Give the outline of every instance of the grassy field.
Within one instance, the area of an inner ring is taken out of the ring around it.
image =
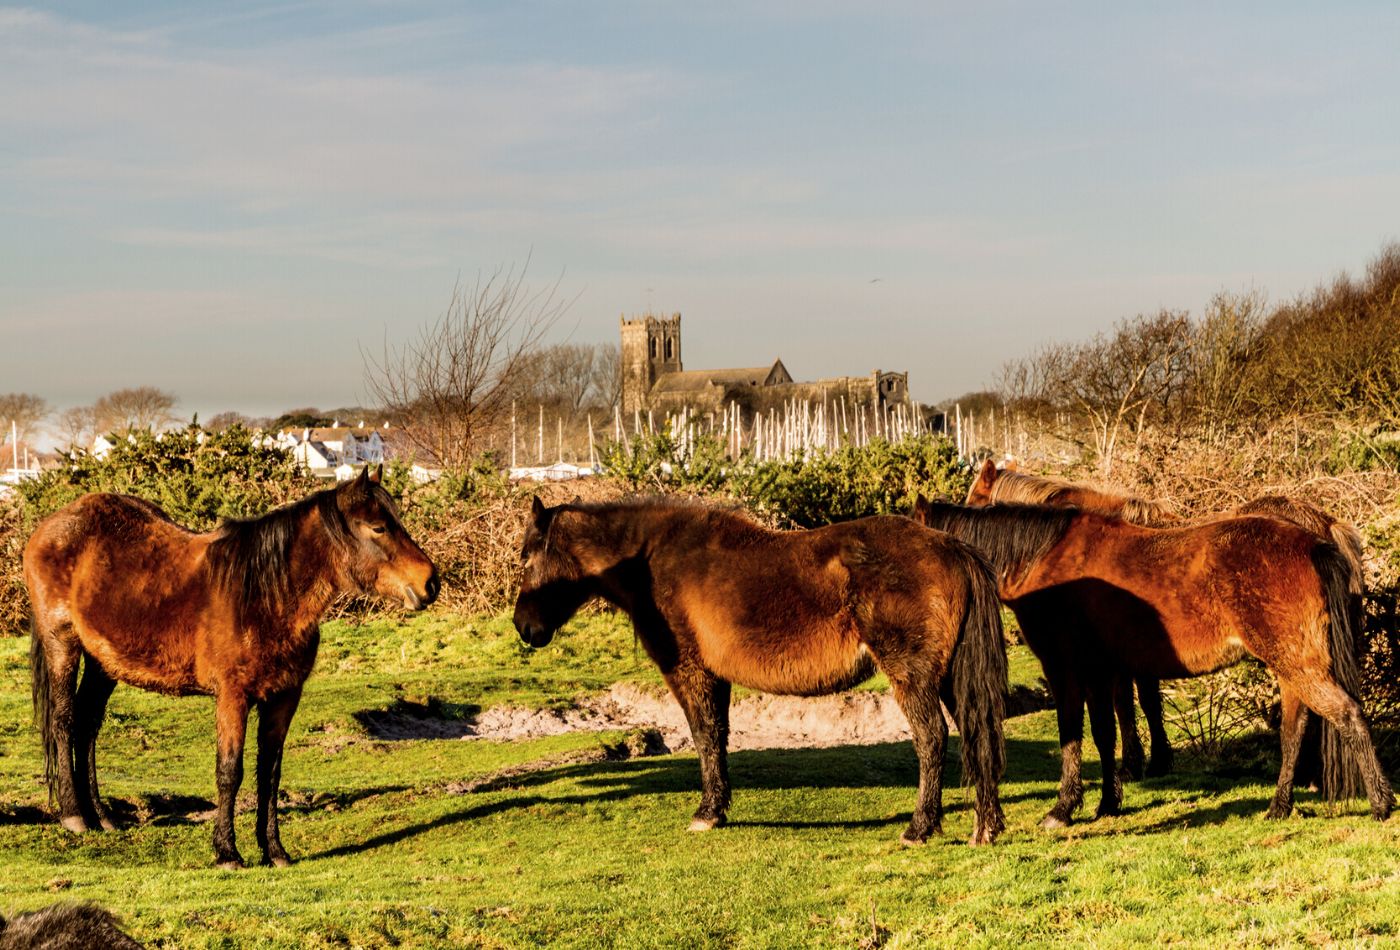
[[[1376,825],[1356,806],[1331,818],[1302,793],[1305,816],[1274,824],[1263,820],[1275,759],[1255,753],[1211,771],[1187,760],[1173,777],[1127,786],[1127,815],[1047,834],[1036,826],[1052,799],[1058,764],[1052,713],[1038,713],[1009,720],[1008,832],[994,848],[969,849],[969,798],[950,766],[948,836],[917,850],[897,845],[913,801],[914,756],[907,744],[733,754],[735,797],[729,827],[698,837],[683,831],[699,795],[694,755],[573,762],[613,737],[573,735],[509,744],[453,739],[386,742],[371,738],[355,715],[416,701],[452,717],[497,704],[561,705],[620,680],[660,683],[623,622],[606,615],[578,620],[542,652],[524,650],[505,619],[422,616],[409,623],[328,624],[320,659],[292,731],[284,771],[283,840],[300,863],[290,869],[213,870],[207,812],[213,793],[212,702],[166,699],[119,687],[98,754],[105,790],[129,823],[122,831],[76,838],[46,818],[37,743],[29,720],[26,640],[0,640],[0,912],[11,913],[62,900],[93,900],[109,907],[145,942],[169,947],[772,946],[890,947],[1172,943],[1201,946],[1400,942],[1400,821]],[[530,762],[542,767],[471,793],[462,783]],[[247,811],[237,826],[245,856],[257,856]],[[1014,655],[1012,679],[1035,680],[1034,660]]]

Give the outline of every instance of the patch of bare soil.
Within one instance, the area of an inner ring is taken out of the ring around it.
[[[678,751],[693,748],[689,729],[680,707],[667,692],[624,683],[614,685],[607,693],[581,701],[575,707],[559,710],[502,706],[462,715],[443,714],[445,706],[430,699],[427,704],[398,701],[390,709],[359,712],[356,717],[374,738],[383,740],[432,739],[482,739],[512,741],[576,732],[655,730],[668,750]],[[910,738],[907,721],[891,693],[859,691],[816,697],[758,695],[746,697],[731,704],[729,749],[804,748],[896,742]],[[1015,715],[1050,706],[1043,693],[1019,687],[1008,698],[1008,715]]]
[[[433,705],[397,703],[390,710],[362,712],[356,716],[374,738],[385,740],[462,738],[511,741],[555,735],[567,732],[655,729],[668,749],[677,751],[692,748],[688,726],[678,705],[669,694],[629,684],[615,684],[606,694],[581,701],[576,707],[558,710],[501,706],[453,720],[434,715]],[[909,738],[907,723],[892,696],[886,693],[854,692],[812,698],[762,695],[746,697],[730,705],[730,750],[831,746],[891,742]]]

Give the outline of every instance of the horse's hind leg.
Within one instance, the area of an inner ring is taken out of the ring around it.
[[[685,713],[700,761],[702,789],[702,800],[689,825],[690,831],[705,831],[724,825],[730,800],[730,788],[727,767],[727,746],[729,723],[730,684],[695,664],[682,664],[665,675],[666,682]]]
[[[1139,781],[1144,775],[1144,752],[1136,724],[1136,708],[1133,695],[1133,683],[1130,677],[1123,675],[1115,678],[1113,688],[1113,706],[1116,713],[1123,746],[1122,769],[1126,777]]]
[[[1378,759],[1366,720],[1359,703],[1343,687],[1328,676],[1315,678],[1308,682],[1301,682],[1295,676],[1290,684],[1300,691],[1304,702],[1337,730],[1347,749],[1355,759],[1368,797],[1373,817],[1380,821],[1388,818],[1394,806],[1393,792]],[[1324,750],[1324,769],[1328,766]]]
[[[922,844],[933,834],[942,834],[942,776],[945,744],[948,730],[941,706],[939,690],[931,679],[911,675],[905,670],[887,670],[895,697],[909,724],[919,765],[919,784],[916,802],[909,826],[901,836],[901,843],[908,845]]]
[[[1282,754],[1282,761],[1276,791],[1266,815],[1269,819],[1282,819],[1291,814],[1293,806],[1293,790],[1297,765],[1308,718],[1308,710],[1297,691],[1280,679],[1281,715],[1280,731]]]
[[[1150,738],[1150,759],[1145,771],[1146,777],[1160,777],[1169,773],[1173,764],[1173,751],[1165,729],[1160,679],[1141,677],[1136,680],[1139,704],[1146,720]]]
[[[60,822],[68,830],[79,833],[95,829],[85,817],[75,778],[74,721],[75,687],[82,650],[70,626],[64,625],[61,629],[35,634],[40,637],[47,695],[41,730],[44,736],[48,766],[52,769],[51,789],[57,800]]]
[[[84,660],[82,678],[77,691],[74,724],[75,764],[76,768],[75,781],[79,803],[85,807],[85,816],[89,822],[109,831],[115,826],[101,799],[98,788],[95,753],[96,742],[115,683],[89,654]]]

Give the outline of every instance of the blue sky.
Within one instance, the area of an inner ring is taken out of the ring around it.
[[[1365,262],[1400,233],[1399,6],[1392,4],[1100,5],[886,3],[349,3],[58,3],[0,9],[0,391],[35,391],[62,408],[122,386],[151,384],[176,392],[185,412],[345,405],[363,397],[361,346],[403,337],[442,311],[457,279],[530,259],[530,280],[574,299],[557,339],[615,341],[619,313],[683,312],[686,367],[750,365],[781,357],[797,378],[908,368],[915,397],[930,402],[991,383],[1001,363],[1046,340],[1083,338],[1121,318],[1166,307],[1200,310],[1215,291],[1261,288],[1278,301]]]

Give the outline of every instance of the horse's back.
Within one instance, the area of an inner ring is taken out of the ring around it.
[[[87,495],[41,521],[26,546],[23,562],[38,632],[75,639],[114,677],[150,688],[176,692],[202,691],[195,681],[192,638],[211,599],[203,553],[204,539],[171,522],[157,506],[132,496],[100,493]]]
[[[965,602],[966,584],[949,584],[945,568],[959,542],[901,517],[883,516],[803,531],[774,533],[741,550],[716,549],[703,563],[690,560],[688,574],[673,585],[663,584],[662,594],[672,592],[684,626],[692,632],[705,665],[722,678],[768,692],[814,694],[847,688],[872,674],[871,647],[880,652],[880,630],[909,626],[910,618],[957,612],[956,606]]]

